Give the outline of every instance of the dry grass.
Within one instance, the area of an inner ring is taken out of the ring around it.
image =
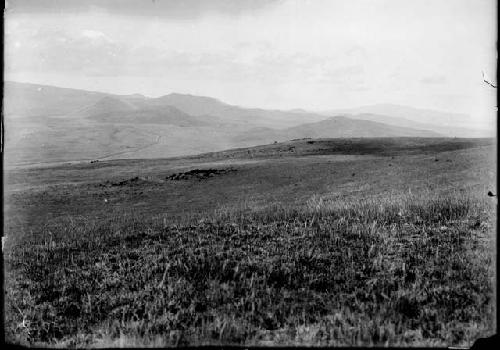
[[[332,201],[316,195],[301,206],[274,205],[255,208],[249,202],[233,209],[219,210],[210,215],[192,215],[174,220],[159,216],[125,215],[96,221],[86,216],[59,218],[34,231],[22,232],[8,242],[6,255],[6,311],[7,339],[14,343],[62,346],[152,346],[226,344],[265,345],[442,345],[468,345],[480,336],[494,332],[493,251],[494,207],[491,202],[460,193],[444,196],[425,194],[383,199]]]
[[[252,148],[248,159],[233,159],[240,152],[248,155],[247,149],[183,159],[117,161],[14,170],[6,173],[5,192],[5,320],[7,341],[36,346],[72,347],[149,346],[225,344],[266,345],[375,345],[428,346],[468,345],[477,338],[495,331],[494,264],[496,202],[485,195],[489,189],[496,193],[495,148],[491,140],[401,140],[329,140],[298,143],[293,155],[278,152],[282,144]],[[168,181],[166,177],[196,169],[226,169],[232,166],[236,171],[203,178]]]

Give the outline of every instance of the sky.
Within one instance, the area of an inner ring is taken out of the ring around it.
[[[496,84],[497,48],[497,1],[487,0],[181,0],[7,0],[4,31],[5,79],[122,94],[140,93],[153,98],[173,92],[210,96],[232,104],[262,108],[324,110],[387,103],[465,113],[482,126],[489,126],[496,116],[496,90],[482,82],[481,70]]]

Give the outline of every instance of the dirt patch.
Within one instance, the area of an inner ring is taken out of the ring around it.
[[[98,186],[103,187],[121,187],[128,186],[130,187],[135,186],[139,186],[144,184],[148,184],[154,182],[151,178],[147,177],[141,177],[137,176],[132,178],[117,182],[106,181],[105,183],[102,183]]]
[[[236,171],[236,169],[232,168],[220,169],[194,169],[187,172],[176,173],[166,177],[166,180],[183,180],[196,179],[203,180],[212,177],[225,174]]]

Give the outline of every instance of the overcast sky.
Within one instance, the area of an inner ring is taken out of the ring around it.
[[[496,91],[482,82],[481,71],[486,71],[496,83],[497,2],[493,0],[312,0],[254,0],[250,1],[216,0],[212,1],[128,0],[111,1],[99,0],[7,0],[5,19],[5,79],[95,90],[122,94],[135,93],[157,96],[175,92],[212,96],[233,104],[271,108],[333,109],[380,103],[391,103],[469,113],[481,123],[491,122],[496,106]]]

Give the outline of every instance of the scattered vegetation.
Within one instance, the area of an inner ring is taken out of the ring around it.
[[[458,138],[415,138],[407,137],[399,138],[383,137],[381,138],[349,138],[327,139],[315,139],[305,138],[246,148],[241,148],[203,154],[202,155],[190,156],[190,158],[211,157],[221,158],[242,157],[249,153],[255,158],[265,158],[282,156],[311,155],[330,155],[334,154],[351,155],[380,155],[387,156],[417,154],[425,153],[434,154],[441,152],[465,149],[473,147],[490,146],[496,144],[493,138],[474,139]],[[294,146],[294,151],[290,152],[289,146]]]
[[[463,345],[493,331],[494,305],[493,301],[490,203],[460,196],[446,198],[410,197],[391,201],[331,202],[315,195],[301,209],[277,205],[261,209],[245,208],[220,210],[209,216],[194,216],[173,222],[163,217],[114,217],[102,222],[86,218],[61,220],[44,226],[40,231],[20,234],[11,244],[5,257],[7,266],[6,322],[8,340],[23,344],[112,345],[120,339],[129,345],[202,345],[206,344],[287,345]]]
[[[8,342],[32,346],[87,347],[198,345],[291,345],[468,346],[478,338],[495,332],[494,262],[496,200],[494,148],[476,140],[469,148],[461,149],[468,141],[403,140],[375,155],[376,141],[317,140],[278,145],[280,149],[296,146],[296,157],[254,159],[247,155],[247,149],[237,151],[246,156],[223,163],[227,153],[180,159],[107,161],[18,170],[6,172],[4,233],[5,289],[5,329]],[[180,168],[196,170],[180,174],[195,181],[168,181],[165,176]],[[335,153],[350,149],[359,155]],[[439,152],[431,147],[443,145]]]
[[[218,175],[226,174],[237,170],[233,168],[226,168],[224,169],[194,169],[187,172],[176,173],[166,177],[167,180],[187,180],[195,178],[201,180],[209,178]]]

